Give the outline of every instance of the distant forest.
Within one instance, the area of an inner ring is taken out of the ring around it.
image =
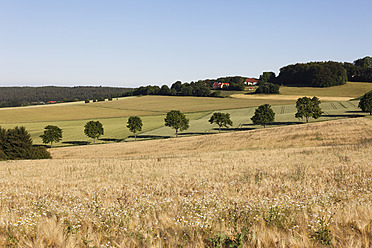
[[[101,87],[88,87],[84,86],[72,87],[63,87],[48,86],[44,87],[0,87],[0,107],[11,107],[24,106],[33,104],[37,104],[48,103],[49,101],[56,102],[67,102],[80,101],[90,99],[110,98],[119,97],[131,89],[129,88]]]
[[[366,57],[358,59],[351,63],[346,62],[342,63],[330,61],[326,62],[319,62],[299,63],[282,67],[278,76],[272,80],[272,83],[287,85],[300,85],[314,87],[327,87],[344,84],[348,81],[361,82],[372,82],[372,57],[366,56]]]

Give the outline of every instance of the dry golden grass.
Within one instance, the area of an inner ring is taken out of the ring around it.
[[[320,100],[325,101],[347,101],[359,97],[372,90],[372,83],[354,82],[348,82],[344,85],[336,86],[326,88],[308,87],[296,87],[280,86],[280,94],[275,94],[271,95],[261,94],[258,95],[254,94],[234,94],[230,97],[241,99],[252,100],[262,100],[266,99],[267,101],[274,100],[279,100],[296,101],[298,98],[306,96],[309,97],[317,96]]]
[[[306,147],[353,144],[360,143],[372,137],[372,122],[365,118],[359,118],[355,119],[345,119],[326,122],[315,123],[248,131],[244,131],[231,133],[223,133],[216,135],[190,137],[179,139],[156,140],[145,142],[116,143],[93,146],[81,146],[72,148],[68,147],[50,150],[53,158],[63,159],[68,158],[87,159],[110,158],[123,158],[152,155],[157,156],[171,154],[198,154],[201,152],[209,152],[217,149],[219,153],[221,148],[228,151],[239,150],[262,149],[269,149],[295,147]]]
[[[221,240],[231,245],[239,243],[244,247],[320,247],[322,242],[328,243],[333,247],[372,247],[372,120],[365,118],[351,119],[253,131],[197,137],[68,148],[59,148],[52,151],[54,159],[41,161],[9,161],[0,163],[0,246],[27,247],[210,247],[219,245]]]
[[[289,95],[269,94],[250,94],[246,95],[242,94],[234,94],[230,96],[233,98],[239,99],[254,100],[280,100],[295,101],[299,98],[306,96],[311,98],[316,95],[309,95],[308,93],[304,95]],[[352,97],[336,97],[322,96],[317,97],[322,101],[347,101],[352,99]]]
[[[87,104],[83,103],[46,105],[42,106],[9,108],[0,108],[0,123],[4,124],[9,123],[25,123],[29,122],[81,120],[104,118],[127,117],[134,115],[140,116],[161,115],[165,114],[173,109],[179,110],[183,112],[194,112],[215,110],[222,109],[231,109],[257,106],[268,103],[268,100],[254,99],[250,100],[226,98],[198,97],[157,96],[145,96],[141,97],[137,97],[119,98],[119,100],[91,103]],[[276,99],[269,102],[270,104],[275,105],[294,103],[294,101]]]

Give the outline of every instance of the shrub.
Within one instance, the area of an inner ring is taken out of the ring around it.
[[[279,94],[279,85],[278,85],[271,83],[260,83],[259,86],[255,92],[255,93],[268,94]]]
[[[50,152],[47,151],[45,147],[40,146],[38,147],[32,147],[29,154],[29,158],[32,159],[50,159],[51,157],[51,156]]]

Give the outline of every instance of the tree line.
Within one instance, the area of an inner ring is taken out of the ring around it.
[[[278,76],[275,76],[275,72],[263,72],[259,80],[259,86],[265,86],[256,92],[259,93],[265,93],[270,92],[271,94],[276,92],[276,91],[272,84],[315,87],[328,87],[345,84],[347,81],[362,82],[372,82],[372,57],[366,56],[366,57],[358,59],[351,63],[346,62],[342,63],[332,61],[324,62],[317,62],[299,63],[285,66],[281,68]]]
[[[126,97],[127,96],[152,95],[176,96],[191,96],[208,97],[212,97],[217,96],[215,92],[211,92],[210,88],[203,83],[199,82],[183,83],[180,81],[176,81],[178,82],[173,83],[170,88],[166,85],[162,85],[161,87],[154,85],[142,86],[134,89],[130,91],[124,93],[122,96]]]
[[[365,57],[360,59],[355,60],[353,63],[349,63],[345,62],[343,65],[347,72],[348,79],[349,81],[360,82],[372,82],[372,57],[368,56]]]
[[[281,68],[278,77],[274,79],[276,84],[291,85],[300,85],[314,87],[327,87],[345,84],[348,80],[347,73],[345,69],[341,63],[330,61],[326,62],[320,62],[300,63],[293,65],[289,65]]]
[[[159,86],[155,85],[142,86],[126,92],[121,96],[125,96],[153,95],[176,96],[187,96],[210,97],[219,97],[219,91],[211,91],[214,83],[229,83],[229,86],[221,88],[218,90],[243,91],[245,86],[244,83],[247,77],[235,76],[233,77],[224,77],[213,79],[200,80],[196,82],[184,83],[177,81],[172,84],[170,88],[166,85]]]
[[[70,87],[66,87],[47,86],[43,87],[0,87],[0,107],[13,107],[24,106],[34,104],[47,103],[50,101],[60,102],[64,102],[83,101],[89,99],[108,99],[122,96],[123,93],[130,90],[130,88],[102,87],[90,87],[84,86]]]

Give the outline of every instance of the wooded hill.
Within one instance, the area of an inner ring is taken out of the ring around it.
[[[61,102],[65,102],[80,101],[88,99],[109,98],[118,97],[123,95],[123,94],[132,89],[128,88],[102,87],[88,87],[84,86],[72,87],[63,87],[47,86],[45,87],[0,87],[0,107],[10,107],[23,106],[42,102],[47,103],[50,101]]]
[[[298,85],[314,87],[327,87],[345,84],[347,81],[362,82],[372,82],[372,57],[367,56],[356,60],[352,63],[347,63],[349,62],[342,63],[330,61],[326,62],[319,62],[299,63],[286,66],[281,68],[278,76],[273,79],[273,83],[285,85]]]

